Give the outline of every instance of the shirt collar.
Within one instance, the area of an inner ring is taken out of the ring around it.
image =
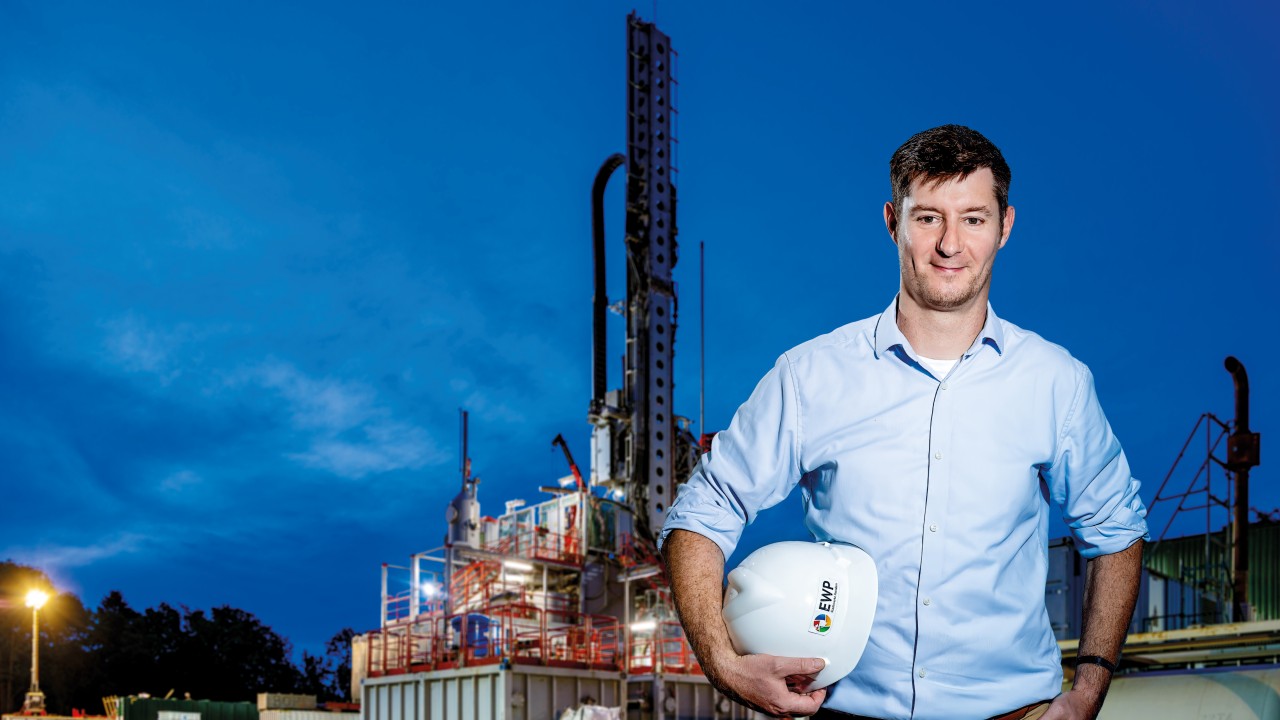
[[[916,353],[897,325],[896,319],[898,298],[896,294],[894,299],[877,320],[874,331],[874,340],[875,352],[877,359],[894,347],[899,347],[913,357]],[[984,325],[974,342],[966,352],[966,356],[974,354],[985,344],[990,344],[997,353],[1002,355],[1005,341],[1004,332],[1004,323],[998,318],[989,301]]]

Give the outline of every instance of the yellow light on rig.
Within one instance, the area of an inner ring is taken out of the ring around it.
[[[37,610],[43,607],[49,599],[49,595],[47,593],[37,589],[32,589],[27,594],[25,600],[26,606]]]
[[[524,562],[512,560],[508,560],[503,562],[504,567],[513,570],[528,572],[532,571],[534,568],[532,564]]]
[[[631,631],[637,633],[654,631],[658,625],[655,620],[649,619],[635,622],[630,625]]]

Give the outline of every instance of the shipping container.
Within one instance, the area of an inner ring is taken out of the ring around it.
[[[1200,623],[1206,612],[1212,613],[1217,606],[1215,599],[1180,581],[1144,567],[1134,613],[1128,632],[1132,634],[1182,629]],[[1049,550],[1048,575],[1045,592],[1046,606],[1056,639],[1065,640],[1079,638],[1083,611],[1086,562],[1076,551],[1073,540],[1067,537],[1051,540]]]
[[[313,695],[277,693],[259,693],[257,697],[257,706],[259,711],[272,710],[313,710],[317,708],[317,697]]]
[[[202,700],[126,697],[118,699],[117,706],[119,720],[160,720],[161,712],[185,714],[189,717],[199,716],[199,720],[259,720],[259,714],[256,705],[250,702],[225,702]]]
[[[1225,622],[1230,609],[1231,561],[1229,546],[1229,528],[1212,533],[1192,535],[1147,543],[1145,565],[1161,575],[1178,580],[1185,586],[1215,590],[1205,596],[1218,596],[1202,610],[1201,623]],[[1253,610],[1253,620],[1259,621],[1280,619],[1280,522],[1260,521],[1249,524],[1247,599]]]
[[[365,720],[556,720],[567,710],[578,706],[587,698],[605,707],[621,707],[626,698],[622,673],[531,665],[485,665],[480,666],[366,678],[363,683],[361,716]]]
[[[360,714],[356,712],[337,712],[316,709],[312,710],[271,709],[260,711],[259,720],[358,720]]]

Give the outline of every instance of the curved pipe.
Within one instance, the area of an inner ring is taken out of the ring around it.
[[[626,163],[626,157],[618,152],[607,158],[599,169],[593,182],[591,199],[592,211],[593,261],[594,269],[593,315],[592,408],[597,410],[603,407],[607,386],[607,337],[606,333],[607,305],[605,262],[605,250],[604,193],[609,179],[614,171]]]
[[[1236,432],[1243,433],[1249,433],[1249,387],[1247,373],[1242,363],[1233,356],[1225,357],[1224,365],[1226,369],[1232,376],[1235,392],[1235,414]]]

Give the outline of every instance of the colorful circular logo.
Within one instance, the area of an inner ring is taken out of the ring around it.
[[[825,613],[820,613],[814,618],[813,622],[814,630],[819,633],[825,633],[829,631],[832,624],[830,616]]]

